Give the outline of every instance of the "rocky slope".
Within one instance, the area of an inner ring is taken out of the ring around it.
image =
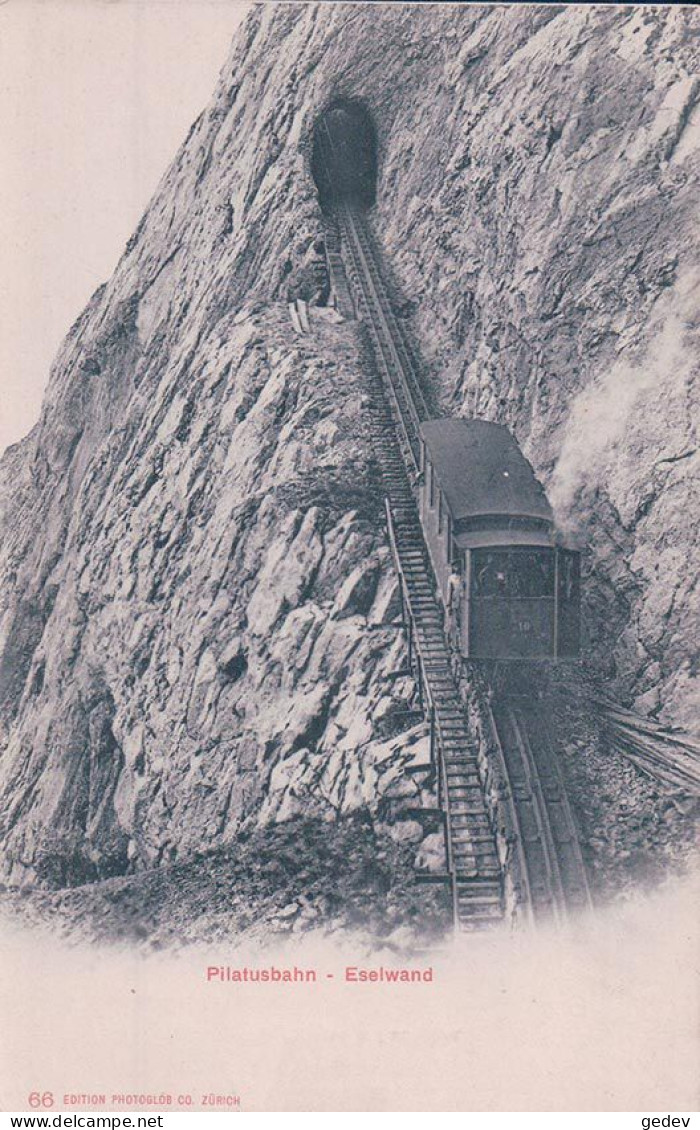
[[[379,525],[381,494],[362,422],[362,360],[358,329],[316,316],[312,338],[295,339],[282,302],[284,261],[302,256],[322,222],[308,163],[314,118],[334,95],[362,99],[377,126],[380,160],[376,221],[400,290],[414,302],[413,328],[445,412],[477,413],[512,425],[566,523],[587,545],[588,632],[593,666],[624,698],[687,724],[698,692],[693,663],[692,475],[697,455],[691,427],[697,303],[697,15],[693,9],[309,6],[256,7],[237,36],[209,107],[192,127],[108,284],[98,291],[59,351],[39,424],[0,464],[1,529],[0,686],[3,867],[9,881],[74,884],[164,863],[233,841],[242,827],[303,815],[327,819],[366,808],[378,826],[419,845],[420,830],[400,811],[420,794],[401,767],[424,754],[424,738],[391,718],[410,688],[384,679],[403,662],[394,586]]]

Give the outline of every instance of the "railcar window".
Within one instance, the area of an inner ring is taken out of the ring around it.
[[[435,501],[435,474],[433,465],[429,462],[429,504],[431,508],[434,507]]]
[[[443,498],[442,491],[438,489],[438,532],[440,535],[443,531],[443,523],[444,515]]]

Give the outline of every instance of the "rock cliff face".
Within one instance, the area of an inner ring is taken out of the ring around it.
[[[398,734],[392,715],[408,688],[385,678],[403,659],[395,590],[381,531],[381,494],[362,419],[362,356],[358,328],[316,316],[312,337],[295,338],[282,301],[285,259],[302,256],[322,224],[309,161],[315,116],[337,95],[361,100],[374,118],[380,159],[376,223],[399,288],[414,304],[412,326],[443,410],[508,422],[546,483],[561,520],[587,545],[588,636],[593,665],[625,698],[671,722],[688,723],[698,694],[693,662],[694,572],[692,380],[697,364],[697,177],[700,154],[697,65],[698,16],[693,9],[309,6],[256,7],[237,36],[210,105],[190,131],[113,275],[73,326],[56,359],[40,422],[0,463],[2,838],[5,875],[13,882],[77,883],[162,863],[232,841],[242,826],[303,815],[325,818],[367,807],[380,827],[394,804],[419,794],[400,769],[423,754],[420,731]],[[421,838],[409,819],[397,834]]]

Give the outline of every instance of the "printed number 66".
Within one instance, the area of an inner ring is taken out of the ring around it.
[[[28,1100],[29,1106],[33,1108],[42,1107],[48,1108],[54,1106],[54,1100],[53,1093],[48,1091],[42,1094],[37,1091],[30,1093]]]

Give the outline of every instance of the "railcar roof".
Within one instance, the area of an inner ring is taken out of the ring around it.
[[[453,520],[488,515],[501,515],[530,517],[552,521],[552,511],[543,489],[513,436],[505,426],[483,420],[456,418],[445,418],[424,422],[421,426],[422,436]]]

